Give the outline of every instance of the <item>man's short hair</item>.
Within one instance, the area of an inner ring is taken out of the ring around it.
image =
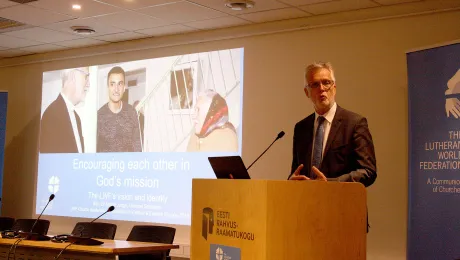
[[[326,69],[330,71],[331,75],[333,81],[336,82],[333,68],[331,63],[329,62],[314,62],[306,67],[305,72],[304,79],[306,84],[305,85],[307,84],[307,76],[319,69]]]
[[[112,74],[122,74],[123,76],[123,78],[124,82],[126,78],[125,76],[125,72],[121,67],[117,66],[115,67],[114,67],[108,72],[107,83],[108,87],[109,85],[109,79]]]

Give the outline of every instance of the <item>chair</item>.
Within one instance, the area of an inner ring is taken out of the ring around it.
[[[13,225],[15,221],[15,219],[10,217],[0,217],[0,231],[11,230]]]
[[[82,237],[86,237],[104,239],[109,239],[113,240],[117,229],[117,225],[109,223],[99,222],[92,222],[94,223],[86,222],[78,222],[75,226],[72,232],[72,235]]]
[[[176,229],[171,227],[162,226],[144,225],[135,225],[132,229],[126,241],[152,242],[157,243],[172,244],[174,240]],[[119,256],[119,260],[163,260],[161,252],[154,254],[143,255],[123,256]],[[171,250],[167,250],[166,255],[166,259],[170,259],[169,254]]]
[[[49,220],[39,219],[36,224],[33,230],[31,232],[31,229],[36,221],[36,219],[17,219],[11,229],[12,230],[17,231],[30,232],[37,233],[43,235],[47,235],[48,230],[49,228],[50,222]]]

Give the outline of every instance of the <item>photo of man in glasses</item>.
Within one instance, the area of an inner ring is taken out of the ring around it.
[[[84,153],[84,142],[83,138],[81,120],[75,109],[79,105],[84,104],[85,99],[89,88],[89,67],[79,68],[64,70],[61,77],[62,81],[62,88],[56,99],[48,106],[43,114],[41,121],[40,138],[40,143],[39,145],[41,153]]]

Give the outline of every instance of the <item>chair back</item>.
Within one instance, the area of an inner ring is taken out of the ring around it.
[[[50,225],[50,220],[40,219],[38,221],[35,219],[17,219],[11,229],[12,230],[17,231],[30,232],[37,233],[43,235],[47,235],[48,230]],[[37,221],[36,225],[34,227],[32,231],[31,229],[36,221]]]
[[[174,240],[176,229],[171,227],[162,226],[146,225],[135,225],[132,229],[126,241],[131,241],[148,242],[157,243],[172,244]],[[162,260],[162,253],[154,253],[153,254],[137,255],[131,257],[125,256],[119,256],[119,260]],[[170,250],[167,250],[166,254],[167,258],[165,259],[170,259],[169,256]]]
[[[0,231],[11,230],[15,221],[15,219],[10,217],[0,217]]]
[[[162,226],[144,225],[138,225],[133,227],[126,241],[133,241],[148,242],[159,243],[172,244],[174,240],[176,229],[171,227]]]
[[[97,222],[89,223],[91,222],[78,222],[75,226],[72,232],[72,235],[82,237],[86,237],[104,239],[111,239],[113,240],[115,236],[117,228],[117,225],[111,223]]]

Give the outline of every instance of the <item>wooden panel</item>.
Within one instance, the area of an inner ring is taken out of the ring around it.
[[[348,183],[309,181],[227,180],[193,180],[192,203],[192,231],[191,238],[192,260],[214,259],[209,245],[214,244],[241,248],[241,259],[262,260],[323,259],[366,260],[366,191],[363,185],[358,183]],[[238,224],[235,229],[253,232],[255,236],[255,241],[250,241],[213,234],[208,235],[206,240],[202,235],[202,226],[209,221],[203,218],[203,210],[206,206],[213,210],[215,227],[214,232],[219,228],[219,212],[230,212],[229,220]]]
[[[363,185],[356,183],[348,183],[309,181],[272,181],[268,183],[267,230],[267,260],[310,259],[361,260],[366,258],[366,192]]]
[[[210,259],[210,244],[216,244],[239,248],[241,251],[241,259],[261,260],[266,259],[265,253],[266,235],[265,237],[266,219],[266,181],[246,180],[204,180],[194,179],[192,189],[192,222],[191,245],[191,259],[196,260]],[[207,207],[212,208],[214,217],[214,233],[208,235],[207,240],[202,236],[203,218],[203,209]],[[227,234],[232,233],[234,237],[223,235],[218,235],[218,229]],[[241,237],[242,234],[246,234],[246,239]],[[225,224],[230,224],[230,227],[224,227]]]

